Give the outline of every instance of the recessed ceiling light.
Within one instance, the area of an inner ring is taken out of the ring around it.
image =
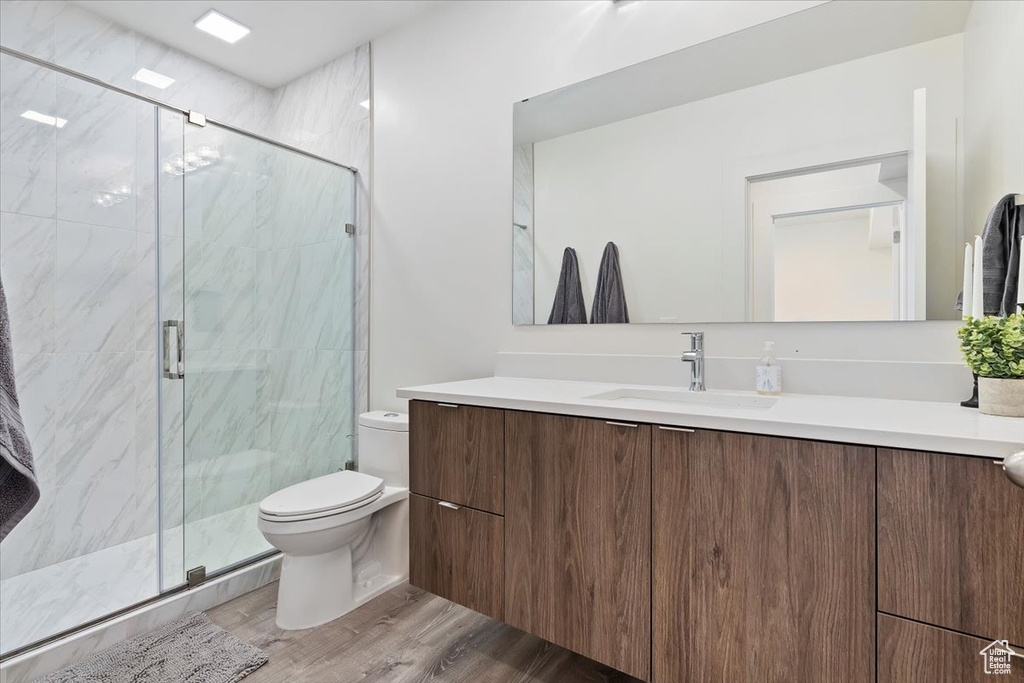
[[[194,23],[195,27],[228,43],[233,44],[251,32],[249,28],[229,18],[215,10],[211,9]]]
[[[361,106],[367,109],[371,108],[370,107],[370,100],[368,99],[359,103],[360,105]]]
[[[22,118],[49,125],[59,128],[63,128],[68,121],[65,119],[40,113],[33,110],[28,110],[21,114]]]
[[[132,78],[135,80],[160,89],[164,89],[174,83],[175,79],[169,77],[145,68],[140,68]]]

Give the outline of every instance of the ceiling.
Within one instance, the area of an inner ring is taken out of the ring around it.
[[[75,4],[136,31],[268,88],[275,88],[389,31],[412,21],[425,12],[446,3],[442,0],[391,0],[384,2],[368,0],[74,0]],[[198,30],[193,25],[194,21],[212,8],[249,27],[253,31],[233,46]]]
[[[972,5],[971,0],[835,0],[756,26],[514,104],[514,144],[523,144],[545,140],[821,68],[962,32]]]

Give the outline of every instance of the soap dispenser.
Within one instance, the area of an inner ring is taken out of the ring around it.
[[[756,369],[756,376],[755,387],[758,394],[767,395],[779,395],[782,390],[782,372],[775,355],[775,342],[765,342],[761,358]]]

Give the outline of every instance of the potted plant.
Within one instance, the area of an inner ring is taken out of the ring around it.
[[[974,373],[978,375],[979,409],[982,413],[1015,417],[1024,417],[1024,314],[1018,313],[1006,317],[986,316],[979,318],[968,318],[958,332],[961,347],[966,363]]]

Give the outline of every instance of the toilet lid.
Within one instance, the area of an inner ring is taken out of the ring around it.
[[[267,497],[260,504],[260,513],[280,517],[291,517],[332,511],[342,508],[351,509],[370,502],[379,496],[384,488],[384,480],[378,477],[353,471],[342,471],[313,479],[290,486]]]

